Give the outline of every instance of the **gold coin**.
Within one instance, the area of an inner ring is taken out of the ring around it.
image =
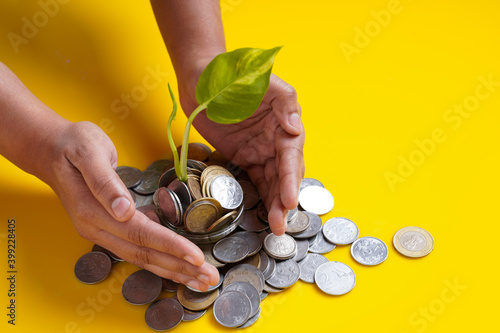
[[[225,266],[225,263],[220,262],[213,256],[213,252],[212,252],[214,244],[210,243],[211,244],[202,244],[197,246],[202,250],[203,254],[204,252],[205,261],[210,264],[217,268]]]
[[[184,216],[184,223],[188,231],[198,233],[205,233],[212,224],[219,219],[222,214],[222,209],[218,207],[215,203],[209,200],[203,199],[199,199],[194,202],[188,207]]]
[[[214,178],[220,175],[226,175],[230,176],[234,178],[230,172],[226,169],[223,167],[216,165],[211,165],[204,169],[201,176],[201,180],[200,180],[202,184],[209,178]]]
[[[233,221],[238,214],[238,212],[236,211],[230,211],[230,212],[220,218],[211,225],[207,230],[207,232],[219,229],[227,225]]]
[[[201,186],[198,180],[194,177],[189,177],[188,175],[187,186],[191,196],[195,200],[201,199],[203,196],[201,190]]]
[[[210,292],[206,292],[202,293],[193,291],[184,285],[179,285],[177,293],[178,301],[186,308],[193,311],[197,311],[202,310],[207,308],[215,301],[219,294],[219,289],[215,289],[214,291]]]
[[[422,228],[410,226],[411,227],[405,227],[397,231],[393,238],[393,244],[397,251],[406,256],[416,258],[425,256],[430,253],[433,249],[434,245],[434,240],[430,233],[423,229]]]

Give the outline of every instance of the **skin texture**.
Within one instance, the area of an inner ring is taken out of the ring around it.
[[[136,209],[128,191],[115,172],[117,155],[114,145],[104,132],[96,125],[88,122],[73,123],[61,117],[35,97],[7,67],[0,62],[0,153],[23,170],[34,175],[49,185],[58,196],[79,234],[83,237],[108,249],[127,261],[169,279],[203,290],[218,282],[219,275],[216,269],[204,261],[204,255],[198,247],[186,239],[152,221]],[[239,124],[221,125],[209,121],[204,113],[198,116],[194,124],[201,134],[227,158],[248,171],[249,175],[255,183],[268,208],[271,227],[274,233],[281,234],[285,231],[287,210],[297,206],[298,189],[304,172],[303,154],[304,133],[300,117],[300,109],[294,89],[273,75],[269,89],[262,104],[253,116]],[[205,67],[214,56],[226,50],[218,0],[152,0],[152,6],[179,80],[180,101],[185,112],[188,116],[197,105],[194,95],[197,80]]]

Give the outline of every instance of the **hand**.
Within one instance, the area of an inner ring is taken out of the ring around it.
[[[81,236],[104,247],[129,262],[159,275],[193,287],[200,290],[208,290],[209,284],[214,285],[218,282],[219,275],[216,269],[204,261],[204,256],[201,250],[194,244],[170,230],[150,220],[143,214],[136,210],[129,192],[114,170],[117,162],[116,150],[111,141],[101,129],[92,123],[69,123],[64,129],[55,131],[51,138],[52,153],[51,176],[48,182],[57,194],[72,220],[77,231]]]
[[[226,158],[246,171],[257,188],[268,211],[268,217],[271,229],[276,235],[282,235],[286,230],[288,211],[297,207],[299,186],[304,174],[303,148],[305,135],[300,116],[301,110],[295,91],[292,87],[276,76],[272,74],[269,88],[260,106],[252,116],[240,123],[228,125],[218,124],[208,119],[205,112],[200,113],[195,119],[193,124],[201,135]],[[195,95],[196,84],[202,71],[211,59],[203,59],[188,71],[188,75],[179,78],[179,88],[181,105],[188,116],[197,106]]]

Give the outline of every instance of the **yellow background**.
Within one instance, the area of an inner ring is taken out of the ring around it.
[[[285,46],[277,57],[274,72],[297,88],[306,134],[306,176],[320,179],[336,198],[335,209],[321,219],[339,216],[351,218],[360,227],[360,236],[376,236],[386,242],[390,251],[387,261],[377,267],[364,267],[351,259],[348,246],[339,247],[327,255],[328,259],[342,261],[352,267],[358,280],[354,289],[346,295],[336,297],[323,294],[313,285],[301,282],[279,295],[271,295],[263,301],[261,318],[250,331],[274,332],[335,331],[407,332],[484,331],[497,327],[498,278],[495,272],[497,253],[499,168],[500,47],[498,43],[500,3],[494,0],[309,1],[221,0],[228,48]],[[0,4],[0,57],[40,99],[63,116],[75,121],[109,122],[114,128],[108,131],[118,150],[119,164],[143,168],[167,153],[166,123],[171,107],[167,92],[167,81],[175,85],[175,77],[148,1],[69,1],[16,52],[7,37],[10,32],[22,35],[23,17],[31,21],[41,8],[37,1],[2,0]],[[90,286],[79,283],[73,275],[74,262],[93,245],[78,236],[57,198],[46,185],[0,158],[0,268],[0,327],[2,332],[151,332],[144,322],[145,306],[131,306],[121,297],[120,284],[135,268],[125,263],[115,266],[114,275],[100,284]],[[429,256],[410,260],[397,253],[392,245],[392,235],[403,226],[422,226],[435,237],[435,249]],[[17,219],[17,319],[15,328],[7,324],[7,218]],[[169,76],[125,117],[111,111],[112,102],[141,84],[149,68],[158,68]],[[226,331],[213,320],[212,311],[196,322],[179,324],[175,332]],[[415,142],[429,142],[435,128],[444,135],[425,155]],[[470,111],[459,117],[447,110],[466,102]],[[378,24],[373,12],[394,11]],[[497,85],[489,89],[479,80],[490,77]],[[417,166],[398,171],[411,157]],[[186,118],[178,115],[177,139]],[[391,186],[387,174],[401,176]],[[199,141],[201,137],[194,133],[190,140]],[[370,35],[360,35],[367,28]],[[94,310],[89,304],[96,299]]]

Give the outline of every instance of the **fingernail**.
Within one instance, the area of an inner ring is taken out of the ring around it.
[[[123,197],[116,198],[113,202],[111,207],[113,212],[117,218],[123,218],[126,214],[129,209],[131,204],[129,200]]]
[[[194,258],[193,258],[190,256],[185,256],[183,259],[188,262],[194,265],[196,265]]]
[[[295,112],[291,114],[290,113],[288,120],[289,124],[298,132],[302,131],[301,130],[301,119],[297,112],[296,114]]]
[[[199,289],[200,287],[199,282],[195,280],[189,280],[187,284],[188,286],[197,290],[201,290]]]
[[[203,282],[203,283],[210,284],[210,280],[208,276],[203,274],[201,274],[197,276],[197,279]]]

